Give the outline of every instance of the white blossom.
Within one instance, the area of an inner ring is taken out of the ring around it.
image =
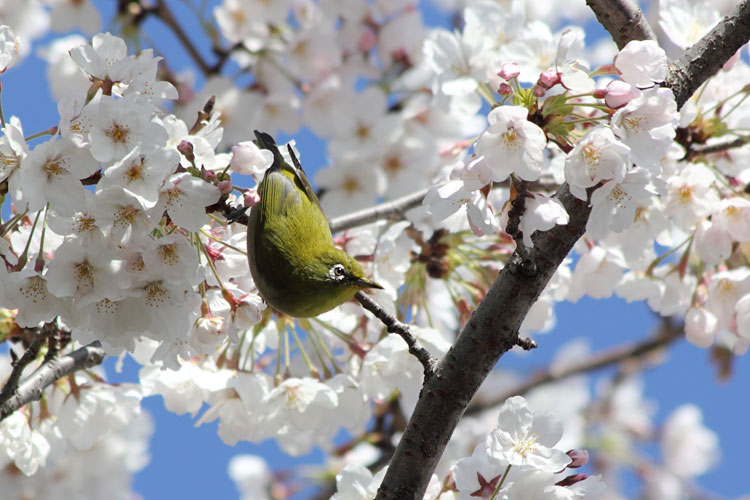
[[[19,470],[28,476],[34,475],[40,466],[44,466],[51,447],[47,440],[36,430],[30,428],[26,416],[21,412],[14,412],[0,423],[0,448],[14,463]]]
[[[15,35],[12,29],[9,26],[3,25],[0,28],[0,73],[2,73],[15,65],[19,57],[19,48],[20,44],[19,40]]]
[[[573,150],[567,155],[565,163],[565,177],[570,186],[571,193],[580,199],[587,199],[585,189],[604,181],[618,182],[624,179],[630,161],[629,156],[630,148],[616,139],[611,129],[604,127],[595,127],[579,140]]]
[[[681,49],[685,49],[691,46],[706,34],[721,18],[720,14],[710,2],[702,0],[659,0],[659,25],[672,42]]]
[[[672,91],[666,88],[659,87],[646,90],[642,95],[628,102],[626,106],[620,109],[613,115],[611,124],[615,133],[626,145],[630,147],[633,160],[640,166],[651,169],[665,156],[676,134],[675,130],[678,119],[678,114]]]
[[[564,452],[552,448],[561,438],[563,431],[561,424],[553,415],[546,413],[535,413],[530,410],[525,399],[519,396],[515,396],[506,400],[500,409],[498,417],[498,427],[489,434],[486,443],[487,451],[490,461],[504,463],[536,471],[557,472],[566,467],[572,461]]]
[[[568,223],[569,217],[563,206],[557,199],[549,198],[542,194],[533,194],[528,197],[525,204],[525,211],[519,224],[519,228],[523,233],[523,243],[531,248],[533,244],[531,237],[537,231],[546,231],[552,228],[556,225],[564,225]]]
[[[667,57],[666,53],[655,40],[632,40],[619,52],[615,59],[615,65],[622,79],[626,82],[640,88],[646,88],[663,81],[667,75]]]
[[[512,173],[517,174],[521,179],[531,181],[537,180],[541,174],[543,165],[543,153],[546,142],[544,131],[534,124],[527,120],[528,110],[519,106],[501,106],[492,110],[488,117],[491,126],[479,137],[476,147],[478,155],[484,156],[484,161],[493,168],[493,180],[497,182],[503,181]]]

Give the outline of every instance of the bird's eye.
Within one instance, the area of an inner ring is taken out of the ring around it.
[[[329,271],[329,276],[333,279],[339,281],[344,279],[346,272],[344,266],[340,264],[335,264]]]

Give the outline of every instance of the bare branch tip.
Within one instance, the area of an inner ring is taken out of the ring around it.
[[[524,350],[529,351],[537,348],[538,344],[533,340],[529,338],[525,338],[517,337],[516,344]]]
[[[421,346],[416,338],[412,333],[409,326],[392,316],[370,297],[361,291],[355,295],[355,299],[367,310],[369,311],[385,325],[388,332],[398,334],[406,342],[409,351],[423,366],[425,382],[433,376],[437,362],[427,350]]]

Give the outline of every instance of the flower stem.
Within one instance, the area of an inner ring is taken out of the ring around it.
[[[495,490],[491,496],[489,500],[495,500],[496,497],[502,487],[507,476],[511,468],[511,467],[510,463],[506,468],[501,479],[500,480]]]

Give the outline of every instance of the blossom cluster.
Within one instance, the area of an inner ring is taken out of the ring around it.
[[[389,412],[408,417],[419,395],[424,371],[403,340],[351,302],[317,318],[294,320],[268,310],[254,286],[247,261],[245,227],[231,218],[232,210],[258,203],[255,186],[272,160],[247,137],[253,129],[292,135],[304,129],[325,141],[328,164],[313,176],[326,214],[332,217],[425,190],[423,206],[403,210],[403,220],[365,223],[336,235],[335,242],[356,258],[384,289],[372,295],[387,311],[409,322],[417,340],[440,359],[517,246],[532,248],[538,234],[569,223],[569,216],[554,191],[562,186],[592,207],[585,234],[576,247],[577,258],[564,261],[521,325],[523,335],[552,329],[555,302],[612,296],[644,301],[661,316],[684,315],[687,340],[741,354],[750,346],[750,269],[747,265],[750,218],[748,145],[720,146],[743,136],[749,66],[743,57],[734,58],[679,111],[672,92],[659,84],[667,77],[667,53],[654,41],[632,41],[621,50],[586,47],[583,28],[570,27],[554,32],[558,14],[526,0],[446,2],[460,9],[461,29],[428,28],[410,0],[275,2],[223,0],[211,13],[225,46],[220,65],[205,69],[202,90],[194,90],[189,76],[172,73],[149,48],[132,53],[123,39],[108,32],[53,40],[42,52],[60,119],[41,134],[25,137],[23,116],[3,118],[0,146],[0,181],[7,198],[0,235],[0,305],[5,319],[0,334],[21,357],[28,333],[50,325],[65,333],[64,352],[98,340],[108,354],[130,356],[140,364],[140,385],[107,385],[103,373],[81,372],[45,388],[42,403],[30,404],[0,423],[0,456],[26,475],[52,469],[70,449],[89,450],[130,431],[144,439],[140,399],[160,394],[168,411],[217,422],[223,442],[276,440],[284,451],[297,456],[317,447],[330,452],[340,431],[366,436],[373,416]],[[532,396],[492,402],[497,425],[469,417],[459,427],[429,488],[427,498],[596,498],[602,488],[599,479],[568,475],[581,458],[554,448],[563,432],[546,413],[531,411]],[[678,498],[689,480],[714,464],[716,442],[695,408],[686,407],[663,436],[664,463],[648,478],[651,498]],[[49,9],[36,1],[16,3],[0,31],[0,73],[11,70],[41,32],[99,25],[92,2],[49,1]],[[685,21],[693,22],[697,38],[719,21],[719,10],[706,1],[660,1],[660,27],[675,47],[685,48],[698,39],[685,36]],[[375,462],[370,449],[346,456],[338,466],[336,500],[372,497],[384,473],[365,468]],[[249,498],[261,498],[259,485],[273,481],[263,464],[249,458],[234,462],[230,472]],[[612,412],[602,419],[603,436],[638,434],[648,423],[624,425]],[[582,427],[580,414],[592,404],[587,390],[564,427]],[[694,442],[679,442],[680,428],[697,430]],[[524,196],[524,212],[512,222],[511,206]],[[701,460],[681,464],[679,456],[702,450]],[[237,78],[228,77],[221,64],[240,68]],[[568,450],[582,446],[582,440],[570,439]],[[24,374],[46,362],[41,355]]]

